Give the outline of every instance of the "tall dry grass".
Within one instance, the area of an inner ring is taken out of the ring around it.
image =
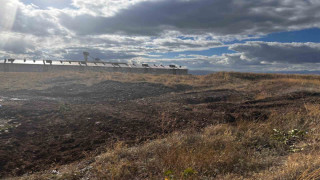
[[[267,121],[248,121],[242,120],[232,124],[219,124],[210,126],[204,129],[200,132],[190,132],[186,131],[174,133],[165,138],[151,141],[135,147],[128,147],[123,143],[119,142],[95,159],[93,163],[89,164],[87,169],[75,168],[75,165],[71,165],[70,168],[65,168],[58,175],[46,174],[47,173],[25,177],[25,179],[41,179],[49,176],[56,179],[78,179],[82,178],[95,179],[300,179],[316,179],[319,177],[320,159],[319,153],[320,145],[320,126],[318,122],[320,115],[320,104],[307,104],[302,109],[297,112],[288,111],[285,113],[274,112]],[[308,132],[305,136],[297,138],[292,136],[292,144],[287,144],[278,139],[274,138],[275,133],[274,129],[284,132],[288,132],[294,129],[301,131]],[[294,152],[290,147],[294,145]]]

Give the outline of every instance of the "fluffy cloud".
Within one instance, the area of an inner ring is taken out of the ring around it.
[[[19,33],[32,34],[38,36],[44,36],[57,35],[66,36],[69,31],[58,23],[57,15],[58,11],[53,9],[49,10],[44,10],[37,8],[34,4],[26,5],[21,2],[17,0],[7,1],[0,2],[0,32],[15,32]]]

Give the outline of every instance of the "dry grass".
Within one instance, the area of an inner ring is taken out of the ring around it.
[[[58,73],[49,72],[33,73],[0,72],[0,90],[36,89],[44,89],[50,87],[53,83],[49,83],[58,81],[62,79],[70,80],[74,83],[80,83],[88,85],[95,84],[102,81],[111,80],[127,82],[148,82],[165,84],[169,86],[171,85],[182,84],[196,86],[223,86],[228,85],[228,87],[237,87],[238,83],[242,84],[256,82],[261,82],[261,84],[279,82],[308,86],[320,86],[320,76],[310,75],[294,75],[272,74],[239,73],[235,72],[220,72],[204,76],[188,75],[174,76],[176,75],[160,75],[146,74],[124,73],[100,72],[71,72],[63,71]]]
[[[307,104],[306,108],[297,113],[290,112],[283,114],[276,113],[272,114],[268,120],[263,122],[240,121],[235,124],[221,124],[210,126],[199,132],[177,132],[165,138],[152,141],[136,147],[128,147],[119,141],[113,148],[108,148],[107,152],[95,158],[95,162],[90,164],[90,169],[85,170],[77,168],[73,165],[68,168],[61,169],[61,174],[57,175],[47,174],[35,175],[27,177],[26,179],[41,179],[49,176],[55,179],[76,179],[86,177],[90,179],[201,179],[305,179],[319,179],[320,157],[318,151],[320,147],[319,139],[320,125],[315,124],[315,120],[320,118],[320,105],[311,104]],[[295,152],[290,151],[290,147],[282,142],[273,138],[274,133],[273,129],[278,129],[284,132],[294,129],[299,129],[308,132],[307,136],[294,142],[296,150]]]
[[[309,179],[320,179],[320,126],[319,122],[320,116],[320,105],[317,101],[313,103],[307,103],[297,111],[289,108],[282,112],[276,111],[272,112],[266,121],[241,120],[230,124],[218,124],[207,127],[200,132],[186,131],[174,133],[164,138],[155,140],[133,147],[128,147],[123,143],[119,142],[99,156],[95,157],[93,162],[81,166],[77,163],[59,167],[59,174],[53,174],[49,171],[23,177],[21,179],[129,179]],[[29,81],[21,85],[19,81],[23,81],[27,79],[20,79],[23,74],[12,74],[13,78],[5,85],[0,87],[4,89],[35,88],[32,84],[41,84],[47,79],[64,76],[89,85],[106,80],[138,82],[149,82],[162,83],[167,85],[184,84],[195,86],[205,86],[209,88],[224,87],[233,88],[255,93],[255,99],[262,99],[295,91],[305,90],[318,91],[320,83],[320,76],[240,73],[230,73],[222,72],[204,76],[190,76],[151,75],[135,74],[107,73],[67,73],[58,75],[49,73],[39,74],[35,73]],[[289,132],[295,129],[308,134],[288,136]],[[275,136],[275,129],[282,133],[284,137]],[[5,84],[4,74],[0,74],[0,78]],[[14,82],[20,85],[10,86]],[[81,163],[87,162],[90,157]],[[287,138],[288,142],[282,140]]]
[[[45,73],[0,73],[0,78],[1,90],[8,90],[31,89],[44,89],[50,87],[58,81],[62,79],[66,80],[66,83],[69,79],[73,83],[79,83],[89,85],[95,84],[102,81],[111,80],[126,82],[149,82],[160,83],[168,85],[177,84],[196,84],[201,76],[193,76],[187,75],[183,76],[161,75],[144,74],[124,73],[95,72],[65,72],[55,73],[47,72]]]

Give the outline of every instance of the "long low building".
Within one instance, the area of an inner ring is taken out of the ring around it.
[[[65,71],[95,71],[120,72],[139,73],[162,74],[169,74],[184,75],[188,74],[188,69],[180,66],[173,65],[165,66],[161,65],[137,64],[133,64],[112,62],[94,61],[69,61],[63,60],[59,61],[55,60],[24,60],[6,59],[4,60],[0,60],[0,72],[42,72]]]

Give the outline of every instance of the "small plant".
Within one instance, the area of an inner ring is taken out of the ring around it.
[[[164,173],[165,177],[165,180],[175,180],[174,174],[173,171],[169,170]]]
[[[184,170],[183,173],[183,177],[185,178],[189,178],[197,174],[197,170],[196,172],[195,170],[191,168],[188,168]]]
[[[291,130],[287,132],[282,131],[275,129],[273,129],[273,132],[272,139],[275,140],[280,143],[286,145],[289,149],[290,152],[296,152],[301,150],[303,149],[300,149],[295,146],[295,143],[303,139],[307,133],[306,131],[295,129]]]

